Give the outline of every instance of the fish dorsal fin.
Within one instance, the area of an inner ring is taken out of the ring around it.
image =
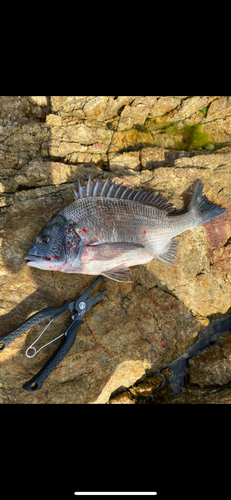
[[[78,192],[74,190],[74,195],[76,199],[87,197],[107,197],[121,199],[126,199],[131,200],[145,204],[154,206],[160,210],[164,211],[168,213],[173,213],[175,210],[172,204],[168,202],[166,198],[162,198],[161,194],[154,195],[152,191],[146,192],[141,190],[137,191],[131,188],[123,186],[122,184],[116,185],[114,181],[111,185],[109,178],[104,182],[99,181],[99,179],[94,183],[91,179],[91,174],[86,186],[81,187],[80,181],[78,181]]]

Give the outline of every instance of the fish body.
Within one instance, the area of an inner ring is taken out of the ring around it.
[[[209,202],[206,196],[202,196],[203,185],[199,180],[197,184],[191,201],[186,212],[179,215],[173,215],[174,207],[159,195],[155,195],[151,192],[136,191],[121,185],[110,184],[107,180],[104,184],[98,180],[95,184],[89,177],[87,186],[83,187],[79,184],[79,192],[75,192],[76,200],[55,214],[41,231],[25,258],[30,266],[46,270],[95,275],[101,274],[117,281],[124,281],[124,277],[131,276],[129,266],[145,264],[155,258],[172,265],[176,255],[179,239],[173,238],[188,229],[192,229],[224,213],[226,209]]]

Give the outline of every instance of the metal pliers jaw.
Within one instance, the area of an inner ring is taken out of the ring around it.
[[[79,299],[70,303],[67,300],[61,307],[49,307],[36,313],[29,318],[17,328],[5,337],[0,337],[0,343],[4,344],[0,350],[0,354],[8,344],[23,333],[32,327],[41,322],[46,318],[51,318],[50,323],[45,328],[38,338],[39,338],[52,321],[68,311],[78,311],[72,317],[73,322],[63,334],[50,342],[52,342],[58,339],[59,337],[64,336],[64,339],[52,356],[39,372],[36,375],[23,385],[23,389],[29,391],[35,391],[40,389],[48,376],[66,355],[72,346],[75,340],[77,331],[83,322],[81,319],[87,310],[99,300],[107,291],[100,293],[97,297],[87,300],[87,298],[93,288],[97,285],[99,281],[103,281],[101,275],[79,298]],[[26,355],[31,358],[38,352],[33,346],[37,340],[27,349]],[[29,356],[27,353],[29,349],[34,349],[34,353],[33,356]],[[39,350],[49,344],[49,343],[43,346]]]

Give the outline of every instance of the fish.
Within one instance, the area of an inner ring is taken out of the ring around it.
[[[105,183],[98,180],[93,182],[90,175],[86,186],[82,186],[78,180],[78,191],[74,191],[75,201],[55,213],[39,233],[27,254],[24,258],[28,261],[27,265],[38,269],[92,275],[101,275],[119,282],[127,281],[127,277],[133,276],[130,269],[131,266],[146,264],[155,258],[166,264],[175,265],[174,261],[177,257],[177,249],[180,239],[175,237],[185,231],[196,227],[225,213],[226,209],[217,204],[210,202],[206,196],[202,195],[203,187],[202,181],[198,181],[187,209],[184,213],[176,215],[173,205],[160,195],[150,191],[135,190],[122,184],[110,183],[108,178]]]

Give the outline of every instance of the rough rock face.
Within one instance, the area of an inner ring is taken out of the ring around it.
[[[61,305],[65,300],[75,300],[94,280],[94,276],[74,275],[29,268],[23,259],[39,230],[54,213],[74,200],[73,189],[77,180],[86,181],[91,173],[93,178],[123,179],[125,184],[146,190],[154,190],[161,193],[180,210],[186,208],[191,198],[196,182],[200,179],[204,185],[204,192],[210,200],[227,208],[226,214],[195,229],[182,234],[175,268],[154,260],[149,264],[132,268],[135,278],[133,283],[118,283],[104,278],[96,292],[107,290],[102,300],[87,312],[72,349],[48,378],[40,391],[33,393],[22,391],[22,385],[38,372],[56,349],[59,341],[48,346],[32,359],[25,358],[25,351],[43,329],[43,324],[38,325],[11,343],[0,355],[0,403],[108,403],[132,403],[136,402],[136,394],[147,396],[156,389],[160,383],[157,376],[149,377],[185,352],[194,342],[200,329],[209,323],[211,315],[227,314],[231,305],[231,103],[231,97],[221,96],[11,96],[1,96],[0,101],[0,235],[1,240],[0,287],[1,320],[0,335],[4,335],[14,329],[33,313],[45,307]],[[41,345],[65,331],[71,321],[68,313],[52,323],[41,339]],[[218,365],[221,353],[213,350],[207,361],[201,353],[190,364],[190,383],[204,387],[199,376],[198,364],[210,363],[212,355],[216,357]],[[231,369],[226,367],[224,375],[217,378],[213,369],[206,376],[214,386],[228,383],[231,378]],[[231,357],[230,342],[227,338],[223,346],[222,356]],[[205,402],[210,402],[207,392]],[[181,402],[188,402],[185,395]],[[220,402],[228,402],[226,397]]]

